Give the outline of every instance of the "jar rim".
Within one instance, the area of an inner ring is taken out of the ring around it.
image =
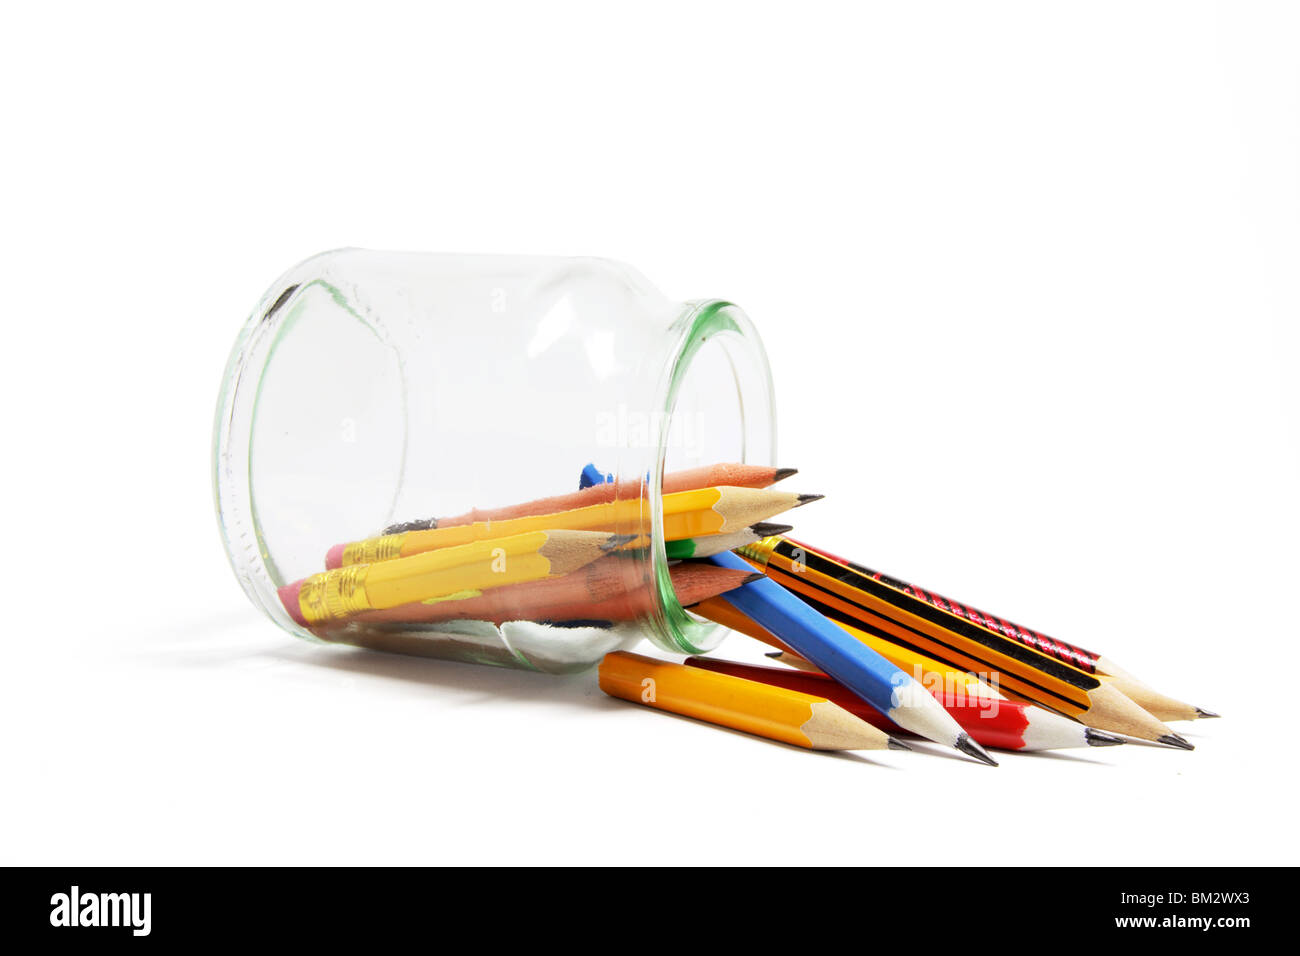
[[[692,363],[705,345],[715,341],[725,349],[741,396],[742,462],[751,463],[751,446],[758,445],[765,464],[774,465],[776,453],[776,422],[773,380],[766,352],[751,320],[736,304],[720,299],[690,300],[674,327],[678,330],[678,337],[665,371],[661,397],[662,416],[655,464],[648,488],[652,505],[652,563],[657,602],[647,621],[653,642],[671,653],[703,654],[717,646],[723,636],[717,624],[690,613],[678,603],[670,576],[663,530],[662,484],[669,447],[669,432],[681,388],[690,373]],[[741,381],[742,375],[749,380],[749,392]],[[756,385],[761,394],[752,393]]]

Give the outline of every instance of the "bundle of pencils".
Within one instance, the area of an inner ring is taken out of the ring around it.
[[[280,599],[292,620],[322,636],[421,629],[462,621],[499,625],[514,621],[550,625],[608,627],[649,614],[658,598],[646,561],[626,560],[649,546],[653,527],[642,484],[586,483],[577,492],[443,518],[415,520],[386,528],[375,536],[330,547],[322,571],[280,589]],[[821,497],[770,488],[796,472],[792,469],[726,464],[667,474],[662,482],[661,527],[670,560],[698,558],[743,546],[792,528],[764,520]],[[674,595],[682,606],[700,602],[761,576],[750,569],[725,569],[694,563],[671,566],[668,577]]]
[[[1188,750],[1193,746],[1164,722],[1217,716],[1153,689],[1104,655],[1073,645],[786,536],[793,526],[769,520],[822,496],[781,491],[770,486],[796,473],[794,469],[725,464],[664,475],[659,510],[670,587],[678,603],[701,617],[771,645],[776,667],[696,656],[677,664],[616,650],[606,654],[599,668],[599,686],[611,696],[811,750],[906,748],[905,736],[948,745],[981,762],[997,765],[986,748],[1015,751],[1112,746],[1136,738]],[[326,553],[323,571],[280,589],[280,598],[293,620],[332,641],[341,633],[366,646],[401,649],[414,636],[433,631],[471,647],[483,628],[516,654],[507,633],[545,647],[554,635],[597,635],[598,654],[621,643],[600,636],[655,612],[662,598],[643,558],[655,532],[644,499],[646,482],[619,483],[589,464],[576,491],[501,507],[391,525],[372,537],[337,544]]]

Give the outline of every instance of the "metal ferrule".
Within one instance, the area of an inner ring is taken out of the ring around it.
[[[779,535],[768,537],[736,549],[735,552],[765,568],[773,551],[783,538]]]
[[[402,544],[406,533],[396,533],[349,543],[344,549],[341,562],[343,566],[365,564],[400,557]]]
[[[312,576],[303,583],[299,593],[299,606],[304,618],[312,625],[344,619],[358,612],[372,609],[365,588],[368,565],[363,564],[336,569]]]

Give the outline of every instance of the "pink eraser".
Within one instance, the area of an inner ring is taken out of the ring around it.
[[[344,544],[337,544],[331,547],[327,553],[325,561],[325,568],[331,570],[341,567],[344,551]]]
[[[299,600],[299,594],[303,581],[298,581],[279,588],[278,595],[288,613],[298,624],[305,627],[308,623],[301,611]]]

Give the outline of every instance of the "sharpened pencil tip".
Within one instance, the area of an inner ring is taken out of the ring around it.
[[[767,522],[759,522],[750,526],[750,530],[761,538],[785,534],[794,529],[792,525]]]
[[[1090,746],[1108,746],[1121,745],[1126,743],[1125,739],[1119,736],[1095,729],[1090,727],[1085,727],[1084,734],[1086,743]]]
[[[1159,737],[1158,742],[1174,747],[1190,751],[1195,749],[1193,744],[1192,744],[1180,735],[1173,733]]]
[[[769,652],[765,652],[765,656],[772,659],[778,659],[782,656],[784,652],[780,651],[773,651]]]
[[[776,483],[781,481],[798,473],[798,468],[779,468],[775,470],[772,482]]]
[[[402,533],[415,530],[428,530],[437,528],[437,518],[431,518],[429,519],[419,519],[390,525],[382,529],[381,534],[385,535]]]
[[[888,738],[887,745],[888,749],[904,751],[910,751],[913,749],[904,742],[892,736]]]
[[[998,766],[997,762],[968,734],[962,733],[954,744],[955,748],[963,753],[991,766]]]
[[[765,576],[762,572],[753,572],[744,578],[741,583],[743,585],[761,579]]]
[[[1197,719],[1219,718],[1221,716],[1218,713],[1210,712],[1199,707],[1195,707]]]
[[[797,497],[797,503],[794,507],[800,507],[808,503],[824,498],[826,496],[822,494],[799,494]]]
[[[611,534],[601,546],[602,550],[608,551],[616,549],[642,536],[634,534]]]

